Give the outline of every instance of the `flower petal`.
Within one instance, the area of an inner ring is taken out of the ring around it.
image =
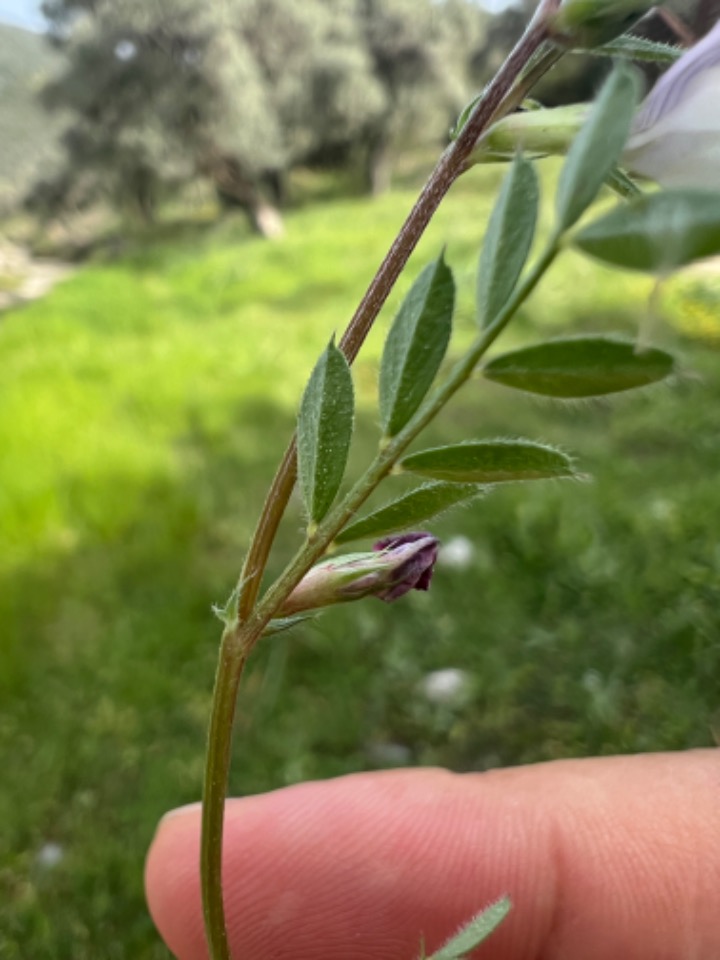
[[[692,87],[702,79],[702,75],[716,67],[720,67],[720,20],[714,28],[667,70],[655,85],[636,115],[632,130],[639,133],[649,128],[680,106],[690,93]],[[714,111],[717,120],[717,104],[710,103],[706,105],[708,112]]]
[[[636,115],[623,157],[623,164],[633,172],[651,179],[666,187],[700,187],[720,190],[720,111],[717,106],[720,96],[720,21],[710,33],[670,68],[657,83]]]

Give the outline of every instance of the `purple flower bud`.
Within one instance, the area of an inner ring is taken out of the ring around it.
[[[400,563],[395,572],[394,583],[375,595],[387,602],[392,602],[413,589],[427,591],[429,588],[435,563],[438,555],[439,541],[429,533],[412,532],[387,537],[377,542],[373,549],[396,557]]]
[[[413,589],[428,590],[439,547],[438,539],[427,533],[409,533],[386,538],[375,544],[373,552],[346,555],[319,563],[309,571],[288,597],[279,613],[283,617],[337,603],[353,601],[368,596],[375,596],[387,602],[391,602]]]
[[[717,107],[720,94],[720,21],[712,30],[668,69],[653,88],[636,115],[622,162],[632,171],[656,181],[666,187],[692,187],[720,189],[720,112]]]

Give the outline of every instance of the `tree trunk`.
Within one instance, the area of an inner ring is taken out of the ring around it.
[[[154,225],[156,217],[156,189],[155,180],[151,171],[143,171],[141,175],[136,178],[135,187],[135,200],[137,209],[144,224],[147,226]]]
[[[281,209],[287,205],[288,197],[288,188],[286,171],[277,169],[267,171],[263,176],[263,182],[273,205]]]
[[[389,139],[381,135],[370,139],[365,160],[365,182],[368,193],[373,197],[378,196],[390,189],[392,170],[392,159]]]
[[[123,184],[115,199],[119,202],[129,217],[147,227],[152,226],[156,220],[157,198],[156,181],[153,172],[146,167],[140,166],[134,168],[126,173]]]
[[[283,234],[284,226],[279,210],[263,197],[258,181],[252,178],[244,172],[236,158],[230,156],[214,154],[206,157],[201,165],[201,171],[210,177],[214,184],[217,195],[222,205],[226,207],[236,207],[242,209],[248,218],[253,229],[262,236],[269,239],[277,238]]]

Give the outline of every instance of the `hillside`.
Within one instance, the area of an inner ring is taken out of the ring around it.
[[[44,76],[56,68],[60,59],[41,35],[0,23],[0,207],[10,194],[17,194],[26,187],[37,170],[51,159],[56,146],[59,123],[45,113],[37,101],[36,94]]]

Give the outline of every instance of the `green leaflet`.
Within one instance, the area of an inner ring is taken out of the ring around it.
[[[502,922],[511,910],[511,902],[509,897],[505,896],[479,913],[466,924],[445,944],[431,955],[427,960],[463,960],[493,932]]]
[[[417,526],[445,511],[456,504],[483,496],[487,492],[484,487],[474,484],[440,483],[426,484],[402,496],[363,518],[349,525],[336,537],[335,542],[339,544],[362,538],[377,538],[410,527]]]
[[[563,232],[573,225],[590,205],[618,160],[626,142],[639,95],[639,82],[635,71],[626,65],[621,65],[614,70],[602,88],[583,127],[570,148],[559,178],[556,199],[558,230]]]
[[[353,429],[354,395],[351,373],[346,358],[331,341],[314,368],[302,398],[298,420],[298,470],[305,504],[311,523],[318,523],[328,511],[336,495],[343,478]]]
[[[482,98],[484,94],[480,93],[472,98],[463,108],[459,115],[457,120],[450,131],[450,137],[451,141],[455,141],[459,136],[475,108]]]
[[[656,348],[639,349],[634,343],[606,336],[584,336],[556,340],[527,347],[496,357],[486,364],[481,373],[488,379],[530,393],[559,398],[580,398],[605,395],[637,388],[662,380],[674,371],[674,359],[670,354]]]
[[[572,238],[574,245],[582,251],[607,263],[635,270],[661,274],[699,259],[720,253],[720,192],[702,190],[680,189],[662,191],[637,198],[589,224]]]
[[[477,279],[477,317],[481,327],[488,326],[506,304],[514,289],[527,259],[534,235],[539,201],[539,188],[533,164],[517,154],[504,181],[489,221],[480,256]]]
[[[682,47],[654,41],[638,36],[630,34],[625,34],[598,47],[588,48],[581,52],[597,55],[628,59],[635,61],[655,62],[669,64],[673,63],[681,57],[684,51]]]
[[[290,616],[278,618],[270,620],[263,632],[263,636],[267,637],[276,635],[287,631],[300,624],[316,618],[317,614],[313,612],[308,612]]]
[[[495,440],[474,442],[434,448],[410,455],[401,461],[402,470],[430,478],[451,482],[489,484],[501,482],[576,476],[570,460],[565,454],[554,448],[534,441],[524,440]]]
[[[453,277],[442,256],[425,267],[410,289],[401,306],[388,334],[381,361],[379,380],[379,401],[381,422],[385,436],[394,436],[402,429],[418,408],[430,387],[445,355],[451,332],[455,290]]]

